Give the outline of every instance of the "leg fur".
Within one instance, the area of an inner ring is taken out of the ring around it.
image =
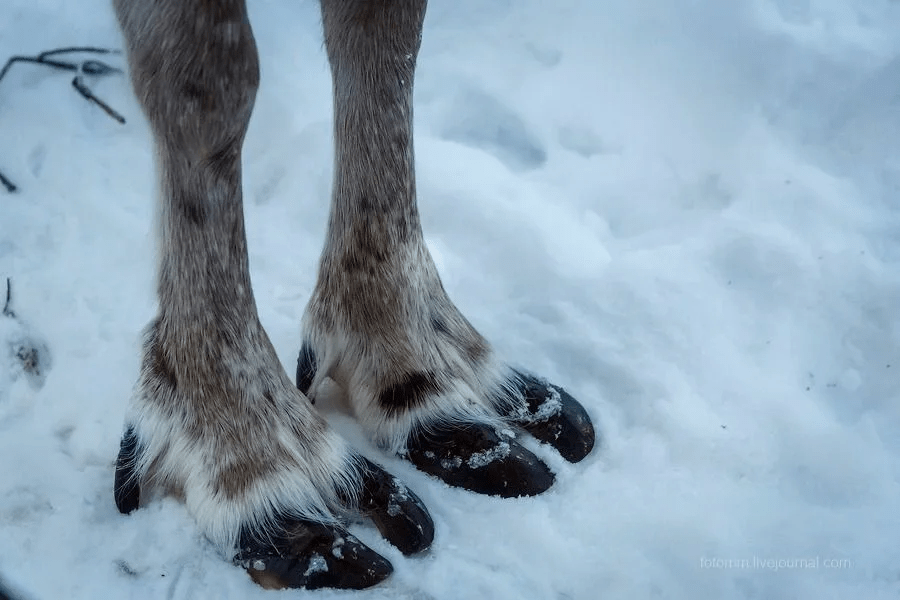
[[[377,443],[394,451],[402,449],[412,429],[447,419],[491,419],[482,391],[496,388],[505,379],[492,360],[489,345],[460,314],[446,296],[424,240],[416,204],[412,138],[412,97],[414,72],[425,9],[424,0],[384,0],[362,1],[322,0],[326,47],[333,74],[335,114],[335,181],[326,243],[320,263],[318,282],[304,318],[305,335],[317,361],[316,379],[310,383],[313,392],[326,375],[347,389],[356,416]]]
[[[412,132],[413,79],[425,11],[425,0],[321,0],[326,43],[333,79],[335,126],[335,179],[326,242],[320,262],[318,282],[304,317],[304,344],[298,364],[298,386],[313,397],[326,376],[346,390],[354,414],[375,443],[394,452],[406,453],[416,465],[454,485],[481,492],[508,495],[540,493],[554,481],[548,469],[510,436],[506,425],[576,418],[577,424],[560,428],[552,422],[541,439],[554,443],[563,429],[580,439],[563,439],[563,443],[581,447],[566,457],[583,458],[593,445],[594,435],[585,411],[572,399],[566,412],[542,401],[553,396],[552,389],[535,378],[527,379],[543,387],[541,401],[528,401],[525,379],[498,361],[488,343],[458,311],[445,292],[424,240],[416,202]],[[543,405],[543,414],[531,409]]]
[[[136,467],[144,497],[154,490],[181,495],[207,535],[224,550],[234,549],[241,526],[262,525],[283,511],[310,518],[326,519],[338,491],[358,488],[349,450],[292,388],[259,321],[251,289],[242,210],[240,152],[260,76],[255,46],[243,2],[223,0],[201,10],[191,1],[158,2],[117,0],[115,5],[126,40],[133,84],[153,131],[160,177],[160,261],[158,269],[159,316],[146,333],[142,369],[130,420],[137,440]]]

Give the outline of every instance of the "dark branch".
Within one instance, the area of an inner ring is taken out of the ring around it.
[[[112,54],[119,54],[118,50],[87,46],[81,47],[71,46],[44,51],[36,56],[25,56],[17,55],[11,56],[0,71],[0,81],[6,75],[15,63],[25,63],[43,65],[57,70],[74,71],[84,75],[95,76],[104,76],[116,73],[122,73],[122,70],[98,60],[91,59],[75,62],[66,61],[48,58],[56,55],[73,53]],[[72,82],[73,87],[78,91],[81,96],[97,105],[112,118],[123,125],[126,121],[123,116],[97,97],[83,82],[80,75],[76,75]],[[17,186],[0,172],[0,183],[10,194],[18,190]]]
[[[76,76],[72,81],[73,87],[87,100],[95,103],[111,117],[120,123],[125,125],[126,121],[123,116],[93,94],[91,90],[84,85],[80,76]]]
[[[2,314],[8,317],[15,318],[15,315],[11,307],[11,278],[7,277],[6,281],[7,285],[6,295],[6,299]]]
[[[0,72],[0,81],[16,62],[21,62],[45,65],[57,69],[64,70],[75,71],[79,68],[77,63],[73,63],[61,61],[47,60],[38,57],[18,56],[18,55],[10,58]]]
[[[42,59],[48,56],[56,55],[66,53],[84,53],[107,54],[120,54],[119,50],[97,47],[89,47],[64,47],[51,50],[40,53],[37,57]]]
[[[10,193],[16,192],[18,188],[6,177],[0,171],[0,182],[6,189]]]

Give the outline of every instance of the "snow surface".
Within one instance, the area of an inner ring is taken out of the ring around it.
[[[431,0],[416,81],[416,148],[421,211],[427,238],[449,292],[467,316],[508,358],[561,384],[583,402],[602,432],[601,447],[574,467],[544,448],[537,449],[558,475],[556,486],[538,499],[500,500],[454,490],[367,446],[346,418],[334,417],[337,427],[421,495],[436,519],[436,544],[426,557],[406,559],[365,524],[352,532],[394,562],[395,573],[384,585],[365,592],[264,592],[214,553],[177,502],[163,501],[127,517],[117,514],[112,497],[113,468],[128,396],[137,373],[140,330],[154,313],[153,169],[149,134],[124,76],[93,81],[94,91],[129,118],[123,127],[74,94],[69,75],[18,64],[0,85],[0,169],[22,188],[17,195],[0,194],[0,275],[13,277],[16,313],[52,352],[52,365],[41,388],[0,355],[0,574],[31,598],[285,598],[500,599],[897,598],[900,589],[900,200],[900,3],[887,0],[516,0]],[[324,233],[331,176],[330,84],[315,1],[252,0],[251,12],[262,61],[262,83],[245,149],[245,207],[255,293],[264,324],[290,373],[298,350],[300,317],[312,287]],[[0,57],[74,44],[122,47],[108,0],[5,0],[0,15]],[[3,344],[23,332],[5,326]]]

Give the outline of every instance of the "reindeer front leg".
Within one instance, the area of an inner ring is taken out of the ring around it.
[[[354,453],[314,410],[283,370],[259,320],[251,288],[242,206],[240,153],[259,80],[257,53],[243,0],[115,0],[115,8],[125,38],[133,87],[152,129],[159,179],[159,218],[158,315],[146,331],[141,372],[116,470],[116,503],[124,513],[164,493],[181,498],[203,532],[228,556],[243,564],[258,582],[275,587],[368,587],[390,574],[391,564],[348,534],[334,516],[354,507],[372,517],[384,535],[407,554],[421,551],[430,544],[434,530],[427,512],[416,496],[378,467]]]
[[[558,449],[566,459],[577,463],[592,450],[595,434],[584,408],[562,389],[536,377],[511,370],[498,360],[488,342],[472,327],[447,296],[424,241],[416,201],[412,122],[413,79],[425,11],[425,0],[321,0],[326,45],[333,78],[335,157],[335,178],[326,242],[320,262],[318,281],[304,318],[304,343],[298,363],[298,387],[313,395],[326,376],[344,388],[357,418],[374,441],[389,450],[403,454],[418,467],[450,484],[482,493],[507,497],[543,493],[554,481],[551,470],[516,440],[510,428],[522,428]]]

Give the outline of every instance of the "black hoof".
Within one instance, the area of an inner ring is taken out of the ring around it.
[[[554,483],[554,476],[547,466],[532,453],[520,445],[509,435],[496,433],[490,426],[482,424],[461,424],[456,426],[442,425],[412,437],[408,443],[407,458],[419,469],[441,479],[451,486],[463,488],[478,493],[508,498],[512,497],[537,495],[547,490]]]
[[[388,577],[393,571],[390,562],[369,548],[346,531],[337,527],[306,521],[293,520],[282,522],[279,535],[266,536],[264,541],[248,534],[242,534],[239,551],[234,561],[246,569],[254,581],[263,587],[271,589],[294,588],[316,589],[321,588],[362,589],[376,585]]]
[[[317,370],[317,360],[314,352],[308,343],[304,343],[301,348],[298,358],[296,374],[296,387],[305,395],[308,393]]]
[[[553,446],[563,458],[574,463],[581,461],[591,452],[595,443],[595,430],[585,409],[569,394],[563,389],[531,375],[516,372],[518,380],[514,382],[526,400],[527,408],[503,406],[497,407],[502,415],[510,419],[537,439]]]
[[[374,463],[363,458],[364,475],[363,488],[359,504],[360,511],[371,519],[384,537],[406,555],[415,554],[429,549],[434,537],[434,525],[427,508],[417,496],[396,478]]]
[[[137,439],[133,428],[129,427],[122,438],[116,463],[114,481],[114,495],[116,506],[121,513],[126,514],[138,509],[140,501],[140,491],[135,470],[135,462],[137,458]]]

